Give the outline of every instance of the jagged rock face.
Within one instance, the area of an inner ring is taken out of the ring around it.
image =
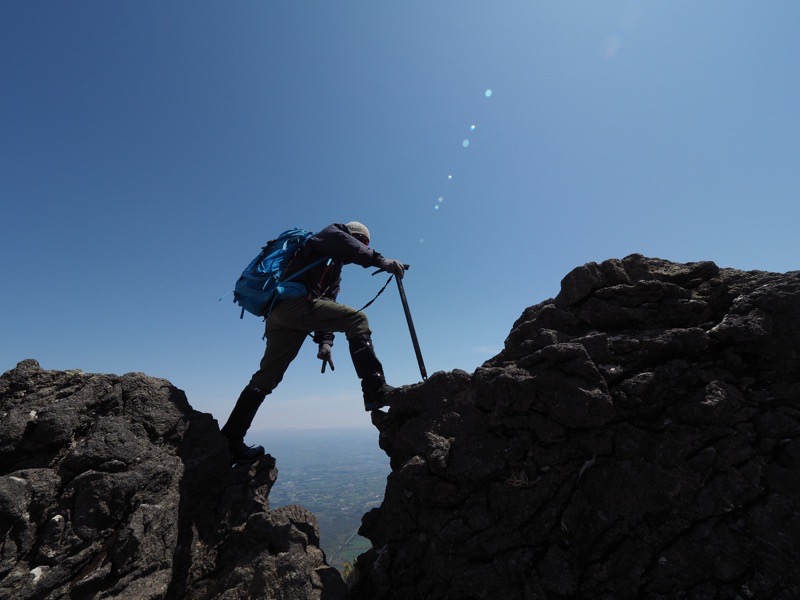
[[[135,600],[162,598],[210,599],[273,599],[343,598],[345,590],[340,575],[325,563],[315,517],[302,507],[269,508],[268,494],[277,477],[274,458],[267,456],[252,466],[230,469],[226,443],[212,417],[192,410],[183,393],[165,381],[134,373],[122,377],[42,370],[34,360],[26,360],[0,378],[0,598],[31,599],[82,598],[115,598]]]
[[[438,373],[423,384],[398,390],[388,414],[374,413],[373,419],[392,466],[384,504],[364,517],[361,532],[375,548],[359,558],[350,599],[691,598],[800,598],[800,367],[800,273],[777,274],[720,269],[712,263],[676,264],[635,255],[575,269],[563,280],[560,295],[524,311],[506,341],[505,350],[471,375],[462,371]]]

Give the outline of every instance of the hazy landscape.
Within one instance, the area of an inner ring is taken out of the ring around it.
[[[318,519],[321,535],[321,545],[330,564],[341,571],[345,562],[353,562],[358,555],[371,547],[370,542],[357,534],[363,514],[382,503],[387,476],[390,471],[388,458],[378,445],[378,432],[371,428],[352,429],[279,430],[255,433],[248,440],[263,445],[268,453],[276,458],[279,473],[277,481],[270,494],[271,508],[291,504],[299,504],[311,510]]]

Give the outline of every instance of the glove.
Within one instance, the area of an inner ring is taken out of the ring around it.
[[[332,359],[332,354],[331,345],[327,343],[321,343],[319,346],[319,351],[317,357],[322,360],[321,373],[324,373],[326,368],[327,364],[330,364],[331,370],[334,371],[335,369]]]
[[[381,265],[381,269],[395,275],[399,278],[402,278],[405,270],[403,264],[399,261],[391,259],[384,259]]]

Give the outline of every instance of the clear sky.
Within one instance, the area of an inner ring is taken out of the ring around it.
[[[265,241],[290,226],[318,230],[333,222],[362,221],[371,229],[374,248],[413,266],[404,281],[429,373],[457,368],[471,371],[497,352],[522,309],[558,294],[561,277],[578,265],[635,253],[678,261],[715,260],[720,266],[781,272],[796,270],[800,211],[800,4],[795,0],[649,0],[440,0],[375,1],[239,0],[232,2],[6,0],[0,4],[0,167],[2,282],[0,298],[0,371],[12,368],[22,359],[35,358],[46,368],[105,373],[146,372],[184,388],[193,406],[224,421],[263,353],[262,324],[225,298],[241,271]],[[254,429],[369,425],[342,335],[334,347],[335,372],[322,375],[310,341],[256,418]],[[420,377],[395,284],[367,311],[390,384],[414,384]],[[386,279],[351,265],[345,268],[341,302],[360,307]]]

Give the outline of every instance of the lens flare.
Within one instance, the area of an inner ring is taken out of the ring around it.
[[[476,129],[476,124],[475,126],[474,124],[470,126],[470,131],[473,131],[473,133]]]
[[[470,145],[470,141],[468,139],[464,139],[462,143],[462,145],[465,149],[466,148]]]
[[[485,92],[485,96],[486,98],[490,98],[493,94],[493,92],[491,89],[487,89]]]
[[[621,43],[619,36],[613,35],[605,40],[603,51],[603,55],[606,60],[611,60],[618,54],[620,49]]]

